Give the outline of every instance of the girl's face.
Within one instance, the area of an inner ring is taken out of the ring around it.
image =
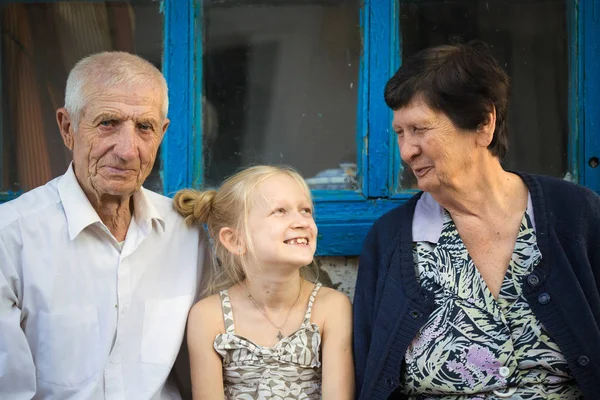
[[[301,186],[289,175],[282,173],[268,178],[260,184],[252,203],[248,217],[248,227],[252,240],[257,261],[260,268],[268,266],[280,267],[289,266],[297,268],[310,264],[313,259],[316,248],[317,227],[313,218],[313,209],[311,201]]]

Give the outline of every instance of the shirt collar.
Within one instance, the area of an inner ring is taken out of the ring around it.
[[[425,192],[418,200],[414,211],[412,227],[412,242],[423,242],[438,243],[443,228],[444,210],[433,198],[429,193]],[[531,196],[528,192],[528,202],[526,211],[530,218],[534,232],[535,230],[535,223]]]
[[[74,240],[85,228],[96,223],[103,224],[96,211],[92,206],[77,180],[71,163],[67,171],[60,179],[57,186],[59,196],[65,212],[70,240]],[[148,234],[152,228],[152,220],[156,219],[164,233],[165,227],[165,223],[154,205],[148,198],[144,188],[141,188],[133,194],[134,213],[134,217],[137,223],[144,234]]]

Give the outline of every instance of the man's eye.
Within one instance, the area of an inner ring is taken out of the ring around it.
[[[152,126],[149,124],[139,124],[139,128],[142,130],[152,130]]]
[[[114,124],[114,120],[103,120],[105,121],[101,121],[100,124],[101,126],[108,127],[112,126]]]

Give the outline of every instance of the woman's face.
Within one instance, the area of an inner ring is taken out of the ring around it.
[[[416,98],[409,105],[393,112],[392,126],[397,135],[398,144],[402,160],[411,168],[418,181],[418,188],[423,191],[432,192],[455,186],[468,175],[474,164],[474,159],[477,148],[477,133],[458,129],[444,113],[432,110],[423,100]]]

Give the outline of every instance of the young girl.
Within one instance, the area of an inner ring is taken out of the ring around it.
[[[303,278],[303,267],[312,263],[316,247],[317,229],[313,217],[313,206],[308,186],[299,174],[290,168],[267,166],[253,166],[227,179],[218,191],[180,191],[175,197],[176,208],[189,222],[206,223],[213,242],[215,271],[209,285],[210,296],[194,305],[188,318],[188,338],[194,399],[352,399],[354,395],[353,363],[351,347],[351,307],[347,296]]]

